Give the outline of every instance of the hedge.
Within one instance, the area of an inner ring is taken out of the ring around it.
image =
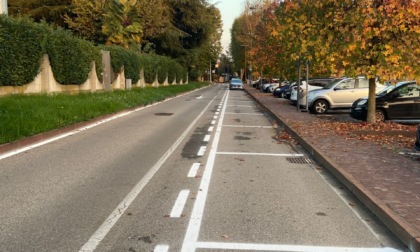
[[[68,31],[67,31],[60,28],[53,31],[48,40],[47,47],[47,53],[49,57],[53,73],[56,80],[61,84],[74,84],[79,85],[84,83],[88,78],[91,68],[91,62],[100,60],[98,56],[100,54],[99,49],[93,46],[90,42],[77,38]]]
[[[45,53],[45,46],[49,34],[52,30],[47,25],[35,23],[27,18],[23,18],[11,19],[4,15],[0,15],[0,63],[1,67],[0,76],[0,86],[20,86],[32,82],[36,77],[40,71],[42,58]]]
[[[159,83],[164,82],[167,76],[169,83],[186,81],[187,70],[174,60],[170,58],[153,54],[143,54],[139,52],[125,49],[119,46],[104,46],[96,47],[88,41],[76,37],[71,33],[61,28],[55,29],[43,23],[35,23],[27,18],[10,18],[4,15],[0,15],[0,65],[0,85],[23,85],[32,82],[40,71],[41,61],[44,54],[48,54],[54,77],[61,84],[73,84],[78,85],[82,84],[88,79],[91,68],[91,62],[95,60],[98,79],[102,80],[102,57],[100,53],[100,49],[111,51],[111,65],[115,74],[119,74],[124,66],[125,78],[130,79],[135,83],[140,79],[140,69],[144,69],[146,83],[154,83],[157,74]]]

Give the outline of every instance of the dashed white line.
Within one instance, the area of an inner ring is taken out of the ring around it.
[[[224,113],[229,115],[231,114],[240,115],[257,115],[266,116],[262,113],[242,113],[228,112],[229,113]]]
[[[205,152],[206,152],[207,146],[201,146],[197,154],[197,156],[204,156]]]
[[[208,142],[210,140],[211,136],[212,135],[206,135],[203,140],[204,142]]]
[[[220,118],[214,138],[206,165],[204,170],[202,179],[200,185],[200,189],[197,193],[196,199],[191,215],[181,251],[184,252],[194,252],[196,248],[196,244],[198,240],[198,236],[200,231],[202,219],[209,188],[212,173],[214,166],[216,155],[217,148],[218,146],[221,133],[223,119],[226,108],[227,100],[229,94],[228,90],[222,100],[224,100],[224,106]]]
[[[212,120],[211,123],[213,126],[216,122],[216,120]]]
[[[196,177],[197,174],[200,167],[200,163],[193,163],[193,165],[192,165],[188,174],[187,177],[192,178]]]
[[[181,217],[185,204],[188,198],[188,196],[190,192],[189,190],[182,190],[179,194],[177,199],[171,211],[170,216],[172,218],[177,218]]]
[[[206,106],[200,113],[191,123],[187,128],[175,142],[156,163],[145,175],[132,189],[123,200],[101,225],[89,239],[81,248],[78,252],[94,251],[96,248],[109,232],[128,208],[134,200],[140,193],[148,183],[154,176],[169,157],[186,137],[193,128],[198,121],[208,109],[213,102],[216,98],[216,95]]]
[[[211,125],[208,129],[208,132],[212,132],[214,129],[213,125],[212,127]]]
[[[165,252],[169,251],[169,246],[167,245],[159,245],[155,247],[154,252]]]

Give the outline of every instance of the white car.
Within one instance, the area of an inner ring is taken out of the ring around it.
[[[330,83],[321,89],[310,91],[308,93],[308,109],[312,112],[319,114],[325,114],[328,110],[339,109],[351,109],[353,102],[360,98],[367,97],[369,92],[369,84],[367,78],[342,78]],[[380,84],[381,83],[376,83],[376,92],[377,92],[385,88],[385,86]]]
[[[306,80],[302,80],[301,83],[299,90],[299,97],[300,97],[299,101],[299,105],[302,106],[306,106],[306,97],[305,97],[307,92],[306,87],[308,86],[308,91],[310,91],[322,88],[336,79],[332,78],[311,78],[307,80],[309,81],[307,86],[306,84]],[[298,90],[298,86],[294,86],[291,93],[290,99],[293,105],[297,103]]]

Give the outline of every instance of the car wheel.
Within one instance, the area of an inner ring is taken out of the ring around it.
[[[280,97],[284,99],[286,98],[285,93],[286,92],[281,92]]]
[[[317,100],[313,105],[313,112],[316,114],[325,114],[327,111],[329,106],[327,101],[323,100]]]
[[[383,111],[381,110],[376,110],[375,113],[375,118],[376,122],[384,122],[385,120],[385,115]]]

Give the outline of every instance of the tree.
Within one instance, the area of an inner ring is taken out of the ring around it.
[[[70,6],[72,0],[8,0],[9,10],[9,15],[14,16],[23,15],[28,16],[33,19],[37,22],[43,20],[47,22],[56,26],[65,27],[64,16],[70,12]]]

